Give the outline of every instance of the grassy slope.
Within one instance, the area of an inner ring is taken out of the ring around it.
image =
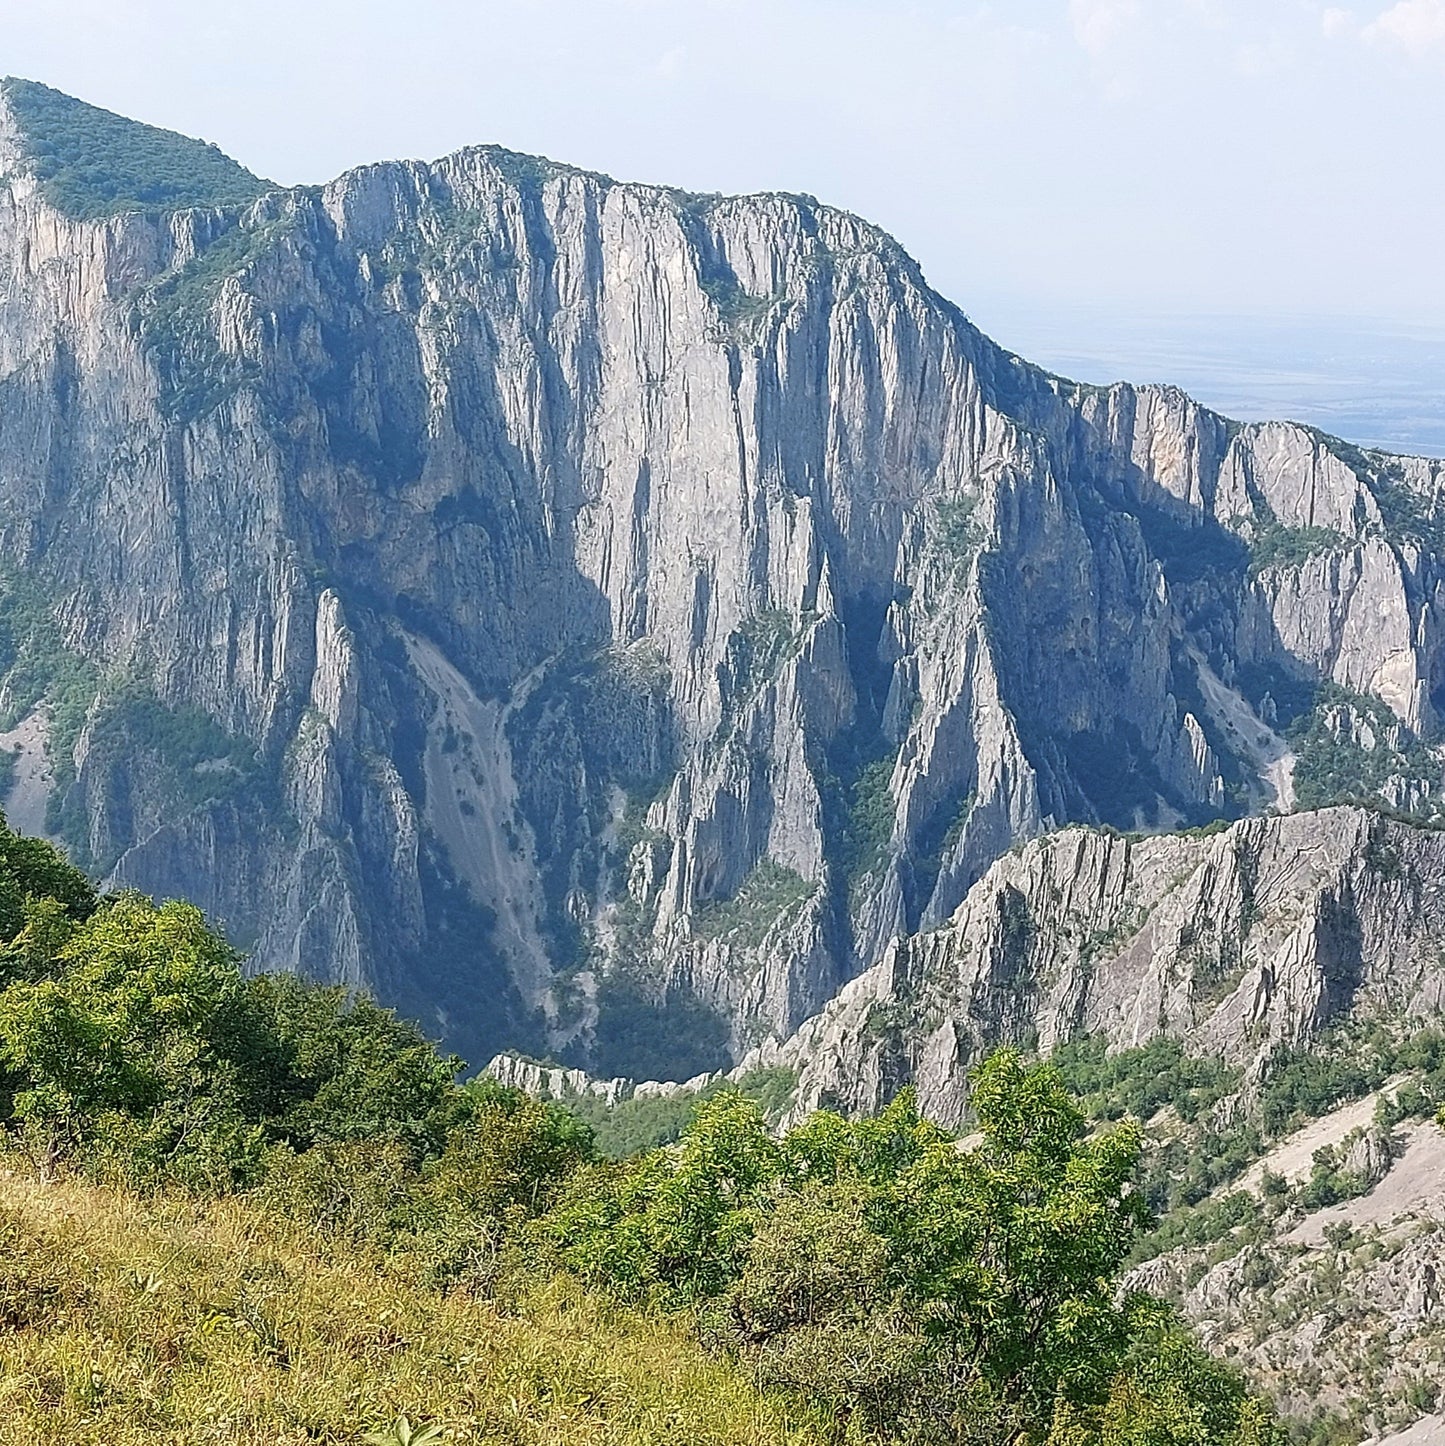
[[[446,1441],[548,1446],[657,1446],[684,1441],[701,1446],[808,1446],[821,1440],[797,1414],[758,1394],[736,1370],[709,1358],[673,1324],[606,1309],[562,1285],[509,1312],[462,1294],[445,1299],[389,1278],[364,1259],[324,1259],[302,1232],[266,1218],[243,1202],[150,1201],[70,1181],[44,1184],[12,1160],[0,1172],[0,1416],[5,1440],[87,1446],[225,1442],[245,1446],[357,1441],[401,1415],[444,1426]]]

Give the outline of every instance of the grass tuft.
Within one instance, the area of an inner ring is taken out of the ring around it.
[[[378,1254],[322,1251],[312,1233],[238,1199],[145,1198],[67,1179],[47,1183],[12,1157],[0,1172],[0,1413],[9,1439],[45,1446],[154,1446],[160,1442],[257,1446],[398,1439],[501,1443],[531,1446],[646,1446],[685,1441],[703,1446],[807,1446],[823,1440],[806,1413],[759,1394],[736,1367],[707,1355],[680,1323],[601,1304],[562,1279],[504,1306],[463,1293],[441,1294],[416,1286]]]

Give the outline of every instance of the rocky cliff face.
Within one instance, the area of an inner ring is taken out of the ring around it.
[[[1075,827],[1036,841],[994,863],[945,926],[900,940],[787,1043],[765,1045],[746,1063],[791,1066],[799,1072],[798,1114],[824,1105],[859,1113],[876,1109],[905,1084],[916,1084],[926,1114],[956,1125],[965,1119],[968,1070],[1000,1042],[1047,1051],[1082,1035],[1101,1035],[1112,1049],[1129,1049],[1162,1034],[1182,1041],[1188,1054],[1232,1066],[1246,1097],[1276,1056],[1353,1020],[1384,1020],[1399,1028],[1439,1018],[1445,996],[1439,941],[1445,931],[1445,836],[1352,807],[1239,822],[1219,832],[1134,838]]]
[[[1359,792],[1426,814],[1438,807],[1442,666],[1437,463],[1361,452],[1294,425],[1233,425],[1167,388],[1083,388],[1030,367],[982,337],[884,233],[803,196],[712,197],[628,184],[492,148],[357,170],[320,189],[225,185],[226,201],[159,211],[122,200],[78,208],[47,135],[92,121],[9,83],[0,102],[0,527],[9,722],[49,730],[51,824],[111,883],[192,895],[224,920],[257,961],[365,985],[428,1021],[470,1055],[499,1044],[548,1050],[606,1073],[684,1078],[793,1030],[882,955],[886,972],[941,958],[966,892],[1012,845],[1073,821],[1155,829]],[[1061,1025],[1115,1008],[1081,978],[1041,987]],[[1106,995],[1184,1020],[1191,994],[1135,982]],[[1321,846],[1350,853],[1366,822],[1327,814]],[[1152,858],[1147,848],[1070,834],[1048,847]],[[1034,1016],[997,976],[999,1020]]]

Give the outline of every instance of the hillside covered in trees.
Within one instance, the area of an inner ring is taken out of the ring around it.
[[[237,954],[189,904],[100,896],[49,844],[0,832],[0,1099],[7,1152],[0,1181],[0,1402],[17,1439],[118,1446],[144,1441],[886,1442],[1213,1443],[1252,1446],[1284,1439],[1268,1409],[1200,1348],[1162,1305],[1117,1291],[1117,1277],[1148,1212],[1134,1187],[1140,1135],[1130,1120],[1093,1134],[1056,1071],[998,1053],[976,1075],[976,1132],[964,1141],[920,1118],[907,1091],[878,1117],[854,1123],[824,1111],[777,1138],[756,1103],[731,1090],[706,1098],[677,1144],[620,1160],[604,1158],[575,1114],[483,1080],[457,1082],[459,1064],[376,1004],[288,977],[244,977]]]

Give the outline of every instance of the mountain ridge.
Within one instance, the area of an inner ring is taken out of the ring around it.
[[[1390,1178],[1395,1126],[1436,1102],[1445,790],[1445,463],[1359,448],[1294,423],[1235,424],[1171,387],[1076,385],[995,346],[878,227],[801,197],[695,198],[480,147],[215,204],[68,218],[30,173],[0,180],[0,727],[10,775],[1,802],[63,841],[106,889],[194,898],[264,970],[287,970],[379,996],[478,1063],[503,1050],[561,1061],[494,1067],[528,1089],[587,1093],[590,1077],[640,1080],[675,1113],[727,1072],[783,1116],[828,1103],[865,1115],[909,1083],[946,1124],[968,1123],[970,1070],[993,1045],[1052,1050],[1109,1112],[1147,1115],[1152,1153],[1142,1184],[1170,1210],[1142,1270],[1200,1319],[1237,1283],[1251,1302],[1230,1343],[1266,1328],[1269,1281],[1317,1294],[1316,1256],[1294,1257],[1295,1213]],[[1279,1130],[1370,1089],[1386,1115],[1281,1193],[1262,1172]],[[1251,1357],[1297,1403],[1319,1341],[1363,1380],[1370,1363],[1338,1331],[1304,1319]],[[1418,1241],[1385,1270],[1418,1352],[1430,1352],[1436,1318]],[[1391,1236],[1340,1255],[1376,1344],[1402,1325],[1371,1294]],[[150,182],[136,155],[118,162],[109,199],[127,202]],[[1413,1363],[1372,1410],[1383,1421],[1418,1384]],[[1385,1065],[1411,1075],[1412,1104],[1386,1098]]]
[[[1343,781],[1394,806],[1434,810],[1440,613],[1432,539],[1440,465],[1351,448],[1290,424],[1232,424],[1168,387],[1083,387],[1034,369],[985,338],[877,227],[799,198],[705,198],[554,167],[542,177],[512,153],[471,147],[435,163],[387,162],[227,209],[127,215],[56,233],[44,198],[7,193],[0,235],[11,291],[2,313],[5,560],[44,592],[83,681],[18,686],[24,643],[7,666],[14,723],[49,728],[53,825],[110,881],[199,897],[269,964],[371,986],[482,1058],[500,1043],[560,1050],[577,1062],[643,1065],[643,1034],[703,1041],[668,1066],[685,1077],[798,1027],[897,938],[942,922],[992,860],[1022,839],[1074,820],[1161,828],[1286,801],[1295,708],[1318,803]]]

